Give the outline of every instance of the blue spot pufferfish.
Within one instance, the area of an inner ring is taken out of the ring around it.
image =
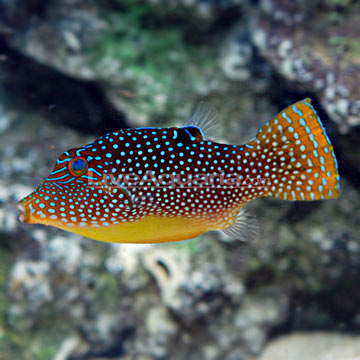
[[[43,183],[32,193],[19,202],[20,220],[27,223],[49,225],[100,241],[120,243],[152,243],[178,241],[192,238],[211,230],[221,230],[233,239],[250,240],[258,237],[259,231],[257,221],[247,209],[246,204],[259,197],[269,196],[285,200],[310,201],[337,198],[339,190],[339,177],[333,148],[310,99],[305,99],[286,108],[270,121],[246,145],[230,145],[212,141],[219,125],[219,116],[212,107],[204,103],[199,104],[191,118],[181,127],[124,129],[104,135],[88,145],[66,151],[57,159],[53,170]]]

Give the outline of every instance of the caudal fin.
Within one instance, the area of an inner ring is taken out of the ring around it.
[[[330,141],[315,110],[311,104],[311,100],[307,98],[288,107],[265,125],[248,145],[257,148],[264,168],[264,177],[267,181],[267,195],[286,200],[319,200],[335,198],[339,195],[339,177],[336,158]]]

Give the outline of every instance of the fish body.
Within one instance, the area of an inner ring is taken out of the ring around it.
[[[244,210],[247,203],[259,197],[270,196],[287,200],[302,200],[307,201],[337,198],[339,189],[339,177],[333,148],[309,98],[287,108],[265,125],[251,141],[244,145],[231,145],[215,142],[208,138],[209,129],[216,127],[217,117],[213,109],[202,105],[184,127],[124,129],[104,135],[90,144],[64,152],[57,161],[53,170],[42,185],[20,202],[22,222],[50,225],[97,240],[109,242],[147,243],[177,241],[192,238],[210,230],[222,230],[230,236],[246,239],[258,236],[256,221]]]

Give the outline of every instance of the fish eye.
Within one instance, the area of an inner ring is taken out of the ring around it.
[[[80,157],[76,157],[69,162],[69,167],[68,165],[69,171],[73,176],[80,176],[84,174],[87,170],[88,168],[88,164],[86,160],[84,158]]]

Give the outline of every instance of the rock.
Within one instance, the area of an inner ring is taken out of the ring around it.
[[[163,307],[154,307],[148,312],[145,325],[148,334],[146,337],[148,340],[149,355],[157,359],[167,358],[167,357],[171,351],[169,348],[169,343],[177,332],[178,332],[177,325],[173,319],[169,315],[168,311]]]
[[[0,37],[0,48],[3,55],[0,59],[0,74],[1,78],[0,93],[2,100],[2,106],[0,110],[0,129],[6,129],[10,123],[15,126],[22,121],[16,109],[22,109],[29,113],[29,120],[38,126],[40,121],[46,119],[50,122],[76,129],[80,132],[88,134],[92,133],[102,134],[110,129],[118,129],[126,127],[124,114],[114,109],[104,95],[97,84],[90,82],[68,77],[49,67],[41,64],[35,59],[27,58],[5,44]],[[33,132],[30,125],[28,131]]]
[[[253,41],[257,48],[264,57],[269,60],[284,80],[316,95],[330,118],[338,124],[340,131],[347,132],[351,128],[360,124],[360,78],[359,47],[357,43],[357,38],[360,34],[359,20],[360,9],[357,5],[353,7],[339,2],[340,12],[335,2],[330,1],[322,8],[318,1],[288,2],[273,0],[264,0],[260,2],[257,20],[253,22],[252,35]]]
[[[76,76],[80,78],[89,80],[94,78],[94,74],[84,61],[81,52],[88,46],[94,43],[95,39],[105,30],[106,24],[97,15],[97,8],[78,0],[74,2],[61,1],[57,3],[43,5],[36,1],[30,1],[28,6],[23,7],[20,1],[10,2],[6,1],[1,3],[2,9],[2,13],[1,30],[5,35],[21,52],[38,61],[52,66],[57,69]],[[43,13],[41,17],[38,16],[39,12]],[[28,29],[24,34],[23,29]],[[23,14],[19,18],[19,12]],[[61,13],[61,17],[56,15]]]
[[[182,319],[185,323],[190,324],[202,317],[214,311],[221,306],[221,298],[224,296],[235,302],[240,300],[244,292],[244,288],[241,280],[230,274],[225,271],[226,265],[221,256],[210,265],[205,261],[201,261],[201,256],[197,257],[196,263],[188,251],[182,251],[170,250],[166,248],[155,247],[153,250],[148,252],[143,255],[143,262],[145,267],[154,277],[160,289],[163,302]],[[203,252],[206,257],[211,256],[216,248],[222,252],[221,248],[215,243],[211,245],[213,249],[209,248]],[[194,245],[206,249],[204,245]]]
[[[19,261],[13,268],[10,275],[9,284],[9,295],[13,298],[13,303],[8,310],[9,322],[13,328],[20,329],[27,328],[34,324],[35,319],[31,317],[38,312],[45,304],[50,302],[54,299],[54,295],[51,289],[49,282],[47,281],[50,270],[50,266],[48,262],[44,261]],[[24,307],[20,303],[25,303],[28,305]]]
[[[269,344],[262,355],[258,360],[312,360],[316,358],[317,360],[340,359],[356,359],[360,357],[360,341],[359,337],[332,333],[323,333],[297,333],[274,340]]]
[[[189,32],[192,29],[200,30],[205,32],[210,29],[217,21],[222,20],[226,21],[238,15],[248,8],[251,2],[247,0],[174,0],[170,1],[164,0],[146,0],[146,3],[152,6],[154,11],[167,16],[175,20],[188,23],[185,27]],[[121,3],[122,0],[116,0]]]
[[[54,360],[66,360],[80,348],[81,350],[82,344],[79,338],[72,337],[62,341],[64,342],[60,345],[59,349],[54,357]]]
[[[234,322],[235,328],[240,330],[243,332],[242,339],[246,344],[252,354],[260,353],[266,341],[267,328],[271,328],[284,322],[288,315],[288,299],[283,295],[274,300],[273,295],[265,295],[262,297],[257,294],[255,295],[250,295],[245,297],[241,307],[234,317]]]
[[[173,309],[180,309],[183,305],[178,293],[180,287],[186,283],[188,279],[187,276],[189,273],[189,258],[186,254],[173,251],[169,253],[166,249],[154,248],[153,250],[146,252],[143,256],[144,267],[150,272],[155,279],[160,289],[163,302]]]
[[[248,79],[248,72],[243,64],[250,62],[251,50],[243,40],[241,44],[230,44],[231,53],[227,56],[221,54],[222,46],[208,46],[207,41],[218,41],[218,39],[207,39],[206,35],[213,23],[222,19],[230,26],[249,5],[249,0],[201,1],[146,1],[142,6],[114,0],[101,7],[94,2],[90,4],[79,0],[73,2],[63,1],[40,6],[35,0],[33,6],[24,7],[18,2],[3,4],[3,16],[0,20],[0,28],[8,45],[31,58],[62,73],[81,80],[96,81],[108,100],[117,110],[127,114],[133,126],[144,126],[157,121],[158,125],[182,123],[189,117],[193,107],[201,98],[208,97],[218,98],[233,85],[229,78],[234,75],[240,79]],[[234,89],[233,103],[240,107],[239,101]],[[21,22],[17,17],[17,11],[26,14]],[[189,32],[194,38],[194,42],[187,42]],[[158,29],[154,29],[152,22],[160,24]],[[234,53],[241,52],[241,61]],[[40,7],[42,16],[37,16]],[[173,26],[177,21],[180,26]],[[202,38],[205,42],[200,45]]]

